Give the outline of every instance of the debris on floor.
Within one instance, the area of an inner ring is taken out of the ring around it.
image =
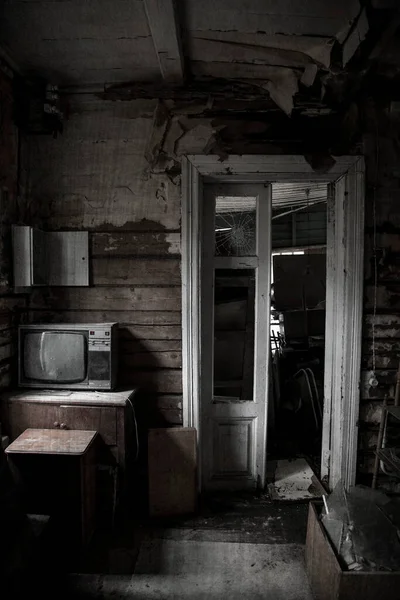
[[[321,483],[320,483],[306,459],[302,458],[298,458],[293,460],[278,460],[275,472],[274,483],[269,484],[268,490],[273,500],[288,500],[292,501],[307,500],[321,498],[325,491]]]
[[[340,481],[324,503],[325,507],[321,519],[330,539],[338,554],[344,567],[348,570],[387,571],[400,571],[400,541],[399,537],[400,517],[400,502],[396,499],[391,499],[381,492],[362,486],[351,487],[347,493]]]

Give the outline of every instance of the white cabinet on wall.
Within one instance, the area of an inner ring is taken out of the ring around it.
[[[27,226],[12,226],[14,287],[15,291],[25,292],[28,288],[36,286],[89,286],[89,267],[88,232],[52,232],[44,231]]]

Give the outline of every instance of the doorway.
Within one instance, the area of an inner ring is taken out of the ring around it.
[[[329,173],[315,174],[303,157],[295,156],[232,156],[222,163],[214,156],[190,156],[183,160],[182,236],[183,322],[183,401],[184,425],[197,427],[200,462],[199,460],[199,488],[204,490],[207,479],[207,456],[212,456],[213,464],[230,468],[231,452],[237,452],[234,442],[225,443],[224,438],[232,438],[232,431],[228,431],[236,417],[240,420],[247,417],[254,425],[238,426],[236,431],[247,449],[246,461],[240,451],[234,459],[243,477],[245,463],[251,484],[263,488],[266,479],[267,417],[271,407],[268,374],[269,352],[258,352],[263,361],[255,364],[253,394],[265,373],[263,408],[256,414],[234,414],[242,402],[218,402],[213,408],[214,414],[209,415],[210,421],[219,421],[223,425],[220,436],[210,436],[202,417],[207,397],[212,399],[214,394],[212,382],[213,364],[204,348],[204,336],[210,336],[213,321],[205,310],[205,301],[209,307],[214,305],[214,289],[203,281],[204,262],[212,250],[215,269],[228,267],[215,259],[214,244],[209,244],[200,233],[207,218],[204,208],[206,184],[243,183],[261,185],[267,191],[274,182],[314,181],[328,184],[327,239],[326,333],[329,338],[325,360],[322,435],[321,475],[327,477],[331,488],[341,478],[347,486],[353,484],[355,480],[360,365],[362,300],[363,246],[364,165],[361,157],[338,157]],[[265,336],[256,333],[260,323],[256,308],[255,346],[264,344],[268,338],[270,301],[268,267],[264,272],[264,291],[256,290],[255,295],[262,299]],[[270,219],[263,219],[263,235],[259,236],[270,248],[271,236]],[[227,456],[221,451],[221,443],[232,449]],[[258,262],[245,268],[259,270]],[[228,269],[245,269],[232,263]],[[213,475],[214,482],[222,477],[220,472]],[[229,419],[229,428],[224,427],[224,419]],[[253,397],[252,410],[257,403]]]
[[[270,335],[271,343],[270,386],[267,446],[267,476],[270,492],[275,499],[308,498],[320,492],[314,483],[321,474],[323,403],[325,361],[325,315],[327,279],[326,262],[328,185],[326,183],[302,181],[272,184],[271,250],[271,320]]]

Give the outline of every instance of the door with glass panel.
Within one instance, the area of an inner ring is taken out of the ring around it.
[[[264,486],[265,479],[270,305],[270,222],[271,186],[262,184],[205,184],[203,198],[201,277],[201,467],[203,489],[240,489]]]

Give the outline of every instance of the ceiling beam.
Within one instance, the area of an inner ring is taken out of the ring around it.
[[[119,100],[128,100],[142,98],[152,99],[157,98],[165,100],[191,100],[195,98],[207,99],[211,97],[223,99],[232,98],[251,100],[264,98],[269,99],[269,92],[261,88],[258,81],[243,81],[218,79],[215,78],[206,80],[189,82],[184,85],[176,85],[172,84],[168,86],[163,83],[133,82],[128,82],[124,84],[112,84],[106,87],[102,95],[104,99]]]
[[[144,0],[144,4],[152,37],[159,63],[162,76],[166,83],[182,83],[184,75],[183,59],[181,45],[181,40],[174,0]]]

